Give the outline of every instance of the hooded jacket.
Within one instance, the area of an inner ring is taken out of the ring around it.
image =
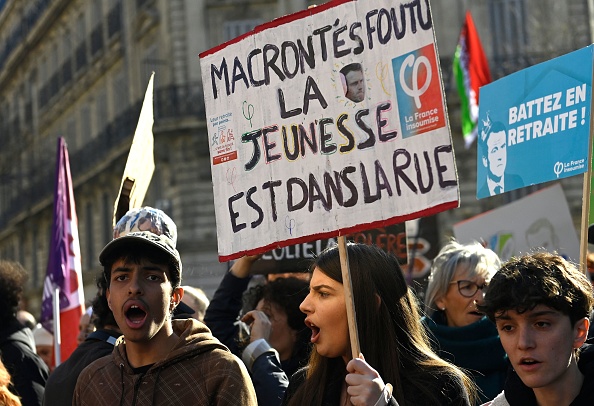
[[[165,359],[154,364],[145,372],[135,373],[127,358],[125,338],[120,336],[111,356],[97,360],[83,370],[77,382],[73,401],[73,405],[193,405],[257,405],[255,393],[247,371],[242,362],[214,337],[205,325],[194,319],[172,320],[174,332],[179,336],[179,341]]]
[[[71,405],[77,380],[82,370],[96,360],[103,357],[108,356],[112,353],[116,340],[121,334],[113,330],[99,329],[88,336],[85,341],[78,346],[71,355],[52,372],[47,382],[43,400],[43,404],[48,406],[59,405]]]
[[[41,405],[43,398],[45,385],[49,375],[49,370],[47,366],[39,356],[35,353],[35,344],[33,335],[30,329],[22,325],[15,319],[7,321],[0,332],[0,353],[2,361],[10,374],[14,389],[15,394],[21,397],[22,406],[28,406]]]

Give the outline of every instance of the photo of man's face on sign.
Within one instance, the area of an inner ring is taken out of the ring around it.
[[[362,65],[359,63],[352,63],[345,66],[340,70],[340,74],[345,97],[354,102],[360,102],[364,100],[365,96],[365,80]]]

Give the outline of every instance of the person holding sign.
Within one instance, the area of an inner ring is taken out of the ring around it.
[[[480,144],[481,148],[483,166],[487,169],[487,178],[480,190],[479,195],[481,197],[498,195],[508,190],[513,190],[524,186],[524,182],[519,175],[506,173],[507,159],[507,135],[505,126],[500,122],[492,122],[491,122],[488,116],[481,134]]]
[[[509,374],[503,391],[489,405],[494,406],[518,405],[529,406],[566,405],[577,406],[594,404],[594,347],[585,343],[590,323],[589,319],[594,303],[592,287],[586,276],[573,265],[558,255],[541,252],[510,259],[493,277],[485,295],[484,304],[478,306],[497,326],[502,344],[511,362],[513,369]]]
[[[472,380],[455,366],[439,358],[431,349],[428,338],[421,324],[417,300],[407,285],[396,257],[375,246],[351,243],[347,245],[359,337],[362,355],[352,360],[345,297],[338,246],[323,251],[311,266],[310,292],[300,307],[307,316],[305,322],[312,332],[311,341],[315,347],[308,365],[292,376],[283,405],[401,405],[469,405],[474,401],[476,390]]]
[[[433,261],[425,298],[425,311],[427,316],[422,320],[435,344],[435,350],[439,356],[470,372],[481,392],[479,402],[484,402],[496,396],[503,388],[509,364],[504,350],[501,345],[496,327],[483,313],[478,312],[476,302],[482,302],[485,288],[492,277],[500,268],[501,262],[496,253],[476,242],[464,245],[453,240],[443,247]]]

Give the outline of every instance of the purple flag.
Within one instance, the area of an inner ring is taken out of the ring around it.
[[[62,361],[67,359],[77,345],[77,340],[79,320],[84,310],[84,294],[82,285],[81,259],[78,232],[77,220],[67,147],[64,139],[60,136],[58,143],[54,199],[53,220],[47,272],[44,283],[41,320],[46,329],[53,332],[53,313],[52,301],[55,289],[59,288],[61,346]]]

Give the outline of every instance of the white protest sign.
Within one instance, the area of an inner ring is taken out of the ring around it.
[[[456,238],[462,243],[468,243],[474,241],[484,241],[488,247],[497,253],[502,260],[506,261],[513,256],[529,253],[538,249],[544,249],[549,252],[555,251],[561,255],[574,261],[579,261],[580,247],[576,231],[565,196],[560,184],[542,190],[494,210],[484,213],[454,225],[453,230]]]
[[[220,260],[224,261],[276,248],[397,223],[456,207],[459,203],[458,183],[428,0],[406,1],[381,0],[353,1],[335,1],[272,21],[243,36],[200,54],[205,98]]]

